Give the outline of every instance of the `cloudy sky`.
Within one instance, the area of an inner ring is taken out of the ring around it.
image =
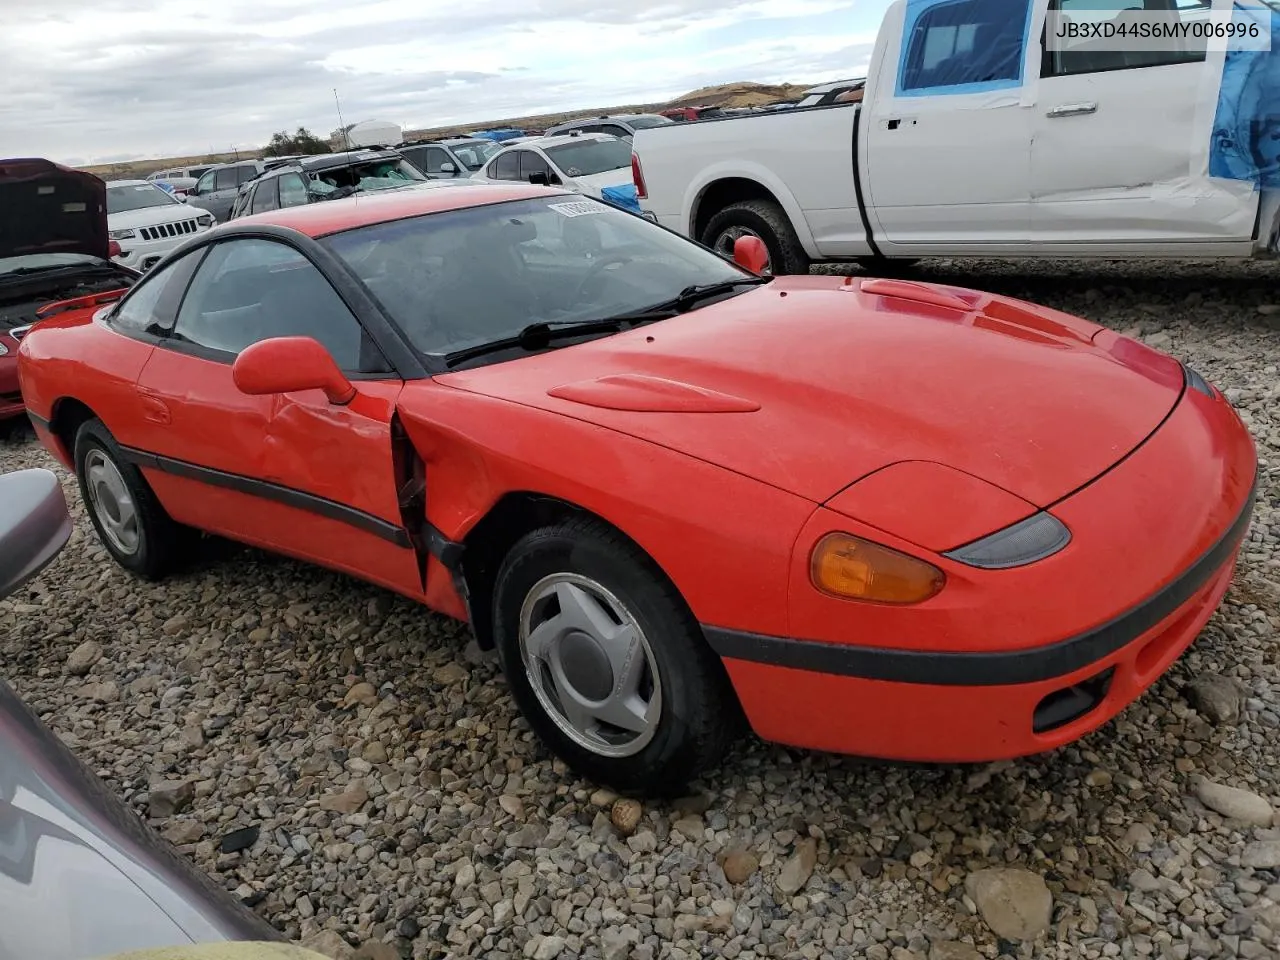
[[[815,82],[860,75],[888,0],[557,0],[134,0],[43,0],[7,5],[0,37],[0,156],[42,155],[73,164],[201,153],[262,145],[273,131],[305,125],[324,136],[336,126],[333,89],[338,89],[347,123],[376,117],[412,128],[668,98],[708,84],[741,80]]]

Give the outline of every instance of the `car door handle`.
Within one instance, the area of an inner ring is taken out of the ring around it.
[[[1057,118],[1086,115],[1096,113],[1098,106],[1097,102],[1079,102],[1060,105],[1048,111],[1046,115],[1050,118]]]
[[[171,415],[168,405],[158,397],[150,394],[142,393],[140,397],[145,419],[150,422],[167,425],[171,423]]]

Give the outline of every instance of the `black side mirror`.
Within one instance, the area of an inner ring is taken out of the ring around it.
[[[7,596],[39,572],[58,555],[69,539],[72,529],[72,523],[63,491],[56,475],[45,469],[28,469],[0,476],[0,598]]]
[[[538,172],[530,175],[528,179],[531,184],[544,186],[559,185],[562,183],[561,179],[555,172]]]

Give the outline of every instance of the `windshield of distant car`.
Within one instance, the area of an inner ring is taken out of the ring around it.
[[[345,187],[355,187],[362,191],[368,191],[398,187],[402,187],[411,182],[422,182],[428,179],[411,164],[401,158],[397,157],[365,162],[348,166],[318,171],[312,174],[310,188],[313,193],[324,195]]]
[[[641,129],[670,124],[674,122],[671,118],[659,115],[651,116],[636,116],[627,119],[627,123],[634,129]]]
[[[357,228],[327,237],[322,242],[352,267],[419,352],[435,357],[515,335],[529,324],[595,320],[641,311],[672,299],[689,286],[751,279],[749,275],[713,252],[632,214],[603,203],[576,196],[553,196],[472,207]]]
[[[617,139],[585,139],[580,141],[549,147],[546,152],[556,165],[569,177],[588,176],[630,167],[632,147],[628,141]]]
[[[503,144],[490,140],[479,140],[471,142],[456,144],[449,144],[450,148],[459,161],[469,170],[474,171],[479,170],[487,160],[501,149]]]
[[[179,202],[167,192],[152,182],[114,186],[107,187],[107,211],[109,215],[153,207],[168,206]]]

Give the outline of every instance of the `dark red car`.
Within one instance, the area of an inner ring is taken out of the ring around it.
[[[140,274],[110,260],[112,243],[108,237],[105,184],[100,178],[41,159],[0,159],[0,292],[0,424],[25,412],[17,377],[17,342],[52,303],[128,289]]]

